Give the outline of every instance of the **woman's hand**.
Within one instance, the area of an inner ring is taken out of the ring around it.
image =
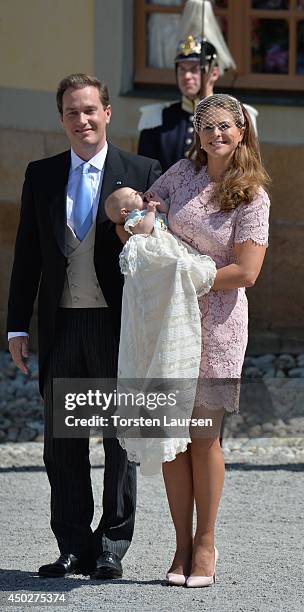
[[[259,275],[264,259],[266,251],[266,246],[256,244],[252,240],[248,240],[242,243],[235,244],[234,249],[236,263],[231,264],[222,268],[218,269],[212,290],[227,289],[233,289],[243,287],[252,287]]]

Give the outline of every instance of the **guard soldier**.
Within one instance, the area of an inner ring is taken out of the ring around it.
[[[196,106],[200,99],[201,74],[200,61],[202,38],[189,35],[185,40],[179,43],[175,60],[177,85],[182,95],[181,101],[168,105],[150,105],[142,108],[142,116],[139,126],[141,130],[139,142],[138,153],[145,156],[159,160],[164,172],[172,165],[182,158],[187,156],[192,145],[194,137],[193,117]],[[215,47],[208,42],[204,42],[206,54],[206,59],[211,67],[206,85],[206,95],[212,95],[214,84],[220,75]]]
[[[201,98],[201,57],[202,45],[205,46],[204,53],[207,69],[204,81],[204,96],[213,95],[213,88],[221,73],[218,63],[218,57],[217,52],[213,44],[202,40],[202,38],[189,35],[178,45],[175,61],[177,85],[182,95],[180,102],[147,105],[140,109],[142,113],[138,128],[140,132],[138,151],[140,155],[146,156],[154,159],[158,159],[164,172],[171,166],[182,158],[188,156],[194,139],[193,117],[196,106]],[[257,112],[253,107],[245,105],[255,128]]]

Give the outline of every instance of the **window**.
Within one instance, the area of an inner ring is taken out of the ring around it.
[[[221,29],[237,65],[237,72],[229,71],[219,80],[219,86],[242,88],[304,90],[304,0],[213,0],[214,11],[220,23]],[[186,0],[134,0],[135,12],[135,36],[134,79],[136,83],[175,84],[174,66],[173,64],[179,19]]]

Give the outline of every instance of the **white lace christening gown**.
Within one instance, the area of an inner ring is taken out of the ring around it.
[[[158,379],[190,380],[184,408],[184,416],[191,417],[196,391],[196,382],[199,371],[201,351],[201,323],[197,297],[207,293],[213,284],[216,273],[215,264],[210,257],[196,253],[192,248],[186,247],[168,232],[154,231],[152,236],[137,235],[131,237],[123,249],[120,260],[121,268],[125,278],[122,307],[122,318],[118,370],[118,385],[127,379],[133,379],[151,381]],[[136,438],[119,436],[119,441],[128,454],[128,459],[141,463],[141,471],[147,475],[159,472],[162,462],[173,460],[179,452],[185,451],[190,440],[188,430],[185,438]]]

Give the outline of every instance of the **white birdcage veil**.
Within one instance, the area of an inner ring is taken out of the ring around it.
[[[230,122],[240,128],[245,126],[245,119],[240,102],[235,98],[227,94],[215,94],[205,98],[199,102],[194,115],[194,128],[197,133],[204,129],[208,128],[210,129],[217,125],[223,130],[229,128],[229,120],[224,113],[219,112],[222,110],[228,112],[231,117]]]

